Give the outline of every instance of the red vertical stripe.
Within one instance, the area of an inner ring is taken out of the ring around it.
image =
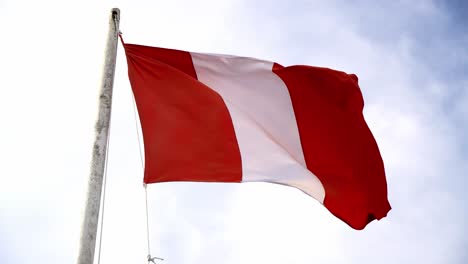
[[[283,67],[275,63],[273,70],[285,83],[289,91],[297,121],[302,146],[307,166],[321,181],[325,190],[325,196],[324,205],[336,216],[356,229],[363,229],[372,219],[380,219],[386,215],[390,208],[387,198],[387,188],[383,163],[376,143],[363,117],[362,113],[364,102],[355,75],[349,75],[345,73],[324,68],[300,66]]]
[[[145,149],[145,168],[144,183],[172,181],[234,182],[240,182],[242,177],[241,158],[231,118],[222,98],[215,92],[197,80],[191,57],[188,52],[135,45],[125,44],[129,76],[137,104],[142,126]]]

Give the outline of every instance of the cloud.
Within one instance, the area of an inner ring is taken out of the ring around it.
[[[350,262],[368,262],[378,257],[382,259],[381,263],[409,263],[413,262],[438,263],[458,263],[466,257],[459,251],[467,242],[461,234],[467,233],[462,220],[466,218],[467,204],[460,186],[467,183],[463,173],[467,158],[463,148],[466,144],[466,125],[463,107],[466,97],[462,95],[466,89],[466,77],[458,73],[466,71],[466,33],[453,29],[450,11],[430,1],[402,1],[380,5],[363,2],[349,6],[342,2],[331,4],[325,7],[323,3],[301,2],[301,9],[292,16],[282,11],[295,7],[278,5],[271,6],[262,1],[256,3],[263,8],[256,8],[249,21],[242,25],[242,30],[248,31],[248,25],[255,24],[262,29],[258,32],[250,32],[265,41],[257,44],[275,50],[288,50],[286,61],[293,63],[306,59],[308,64],[325,65],[358,74],[366,102],[365,115],[376,137],[386,164],[389,186],[389,194],[393,208],[387,219],[372,226],[364,235],[344,232],[341,238]],[[268,23],[269,14],[274,16],[273,23]],[[374,248],[371,253],[365,250]],[[262,18],[268,22],[261,23]]]

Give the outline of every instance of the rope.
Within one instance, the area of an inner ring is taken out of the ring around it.
[[[98,251],[98,264],[100,264],[102,247],[102,239],[103,235],[105,204],[106,191],[108,160],[108,156],[110,146],[109,141],[110,143],[110,139],[111,121],[112,111],[110,111],[109,116],[109,125],[107,133],[106,152],[105,163],[103,179],[102,201],[101,205],[102,209],[101,215],[100,228],[99,240]],[[117,30],[117,18],[113,13],[113,18],[114,26]]]
[[[133,100],[133,106],[134,114],[135,126],[137,134],[137,137],[139,149],[140,158],[142,170],[144,170],[144,164],[142,152],[140,137],[137,114],[137,110],[134,95],[133,97],[133,93],[132,92]],[[145,189],[146,191],[146,186]]]
[[[148,201],[147,186],[145,182],[143,185],[145,193],[146,224],[147,230],[147,253],[148,251],[147,258],[148,264],[151,262],[155,264],[156,264],[155,260],[164,260],[164,259],[157,257],[151,257],[150,243],[150,239],[149,218]],[[140,138],[140,132],[139,130],[138,119],[136,101],[133,93],[132,92],[133,102],[134,118],[135,122],[135,126],[137,137],[137,138],[139,149],[140,158],[142,170],[144,171],[144,163],[141,144],[142,145]],[[118,32],[120,33],[118,35],[120,39],[123,46],[125,47],[125,44],[122,36],[122,32]]]
[[[150,245],[149,228],[148,204],[147,191],[147,186],[148,185],[144,184],[145,195],[146,209],[146,218],[147,236],[147,246],[148,252],[147,256],[148,260],[148,264],[151,260]]]
[[[151,257],[150,242],[150,235],[149,220],[148,199],[147,188],[147,184],[144,183],[143,185],[145,193],[145,207],[146,217],[147,239],[147,259],[148,263],[152,262],[152,263],[156,264],[155,260],[164,260],[161,258],[155,257]],[[137,138],[138,142],[140,158],[142,169],[143,171],[144,169],[144,163],[143,158],[142,151],[139,128],[138,123],[137,109],[134,96],[133,97],[133,106],[134,112],[135,126],[137,134]],[[120,35],[122,43],[123,43],[123,39],[122,39],[121,35]]]
[[[100,264],[101,254],[102,240],[104,221],[105,204],[106,190],[107,177],[108,159],[109,154],[108,156],[110,145],[109,143],[110,141],[111,118],[111,114],[110,112],[109,121],[109,126],[107,134],[106,152],[105,163],[103,179],[102,202],[101,206],[102,208],[101,218],[100,227],[99,241],[98,252],[98,264]]]

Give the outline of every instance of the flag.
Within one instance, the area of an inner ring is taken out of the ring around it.
[[[139,113],[143,133],[145,160],[144,183],[152,183],[176,181],[211,182],[268,182],[294,187],[311,196],[321,203],[333,214],[355,229],[363,229],[369,222],[386,216],[391,207],[387,199],[387,187],[383,162],[374,138],[365,121],[362,113],[364,103],[356,75],[330,69],[310,66],[293,66],[285,67],[276,63],[252,58],[198,53],[130,44],[124,44],[127,60],[129,77]]]

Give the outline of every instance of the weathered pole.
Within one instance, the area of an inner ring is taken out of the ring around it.
[[[111,114],[112,96],[116,61],[119,29],[120,11],[117,7],[111,10],[109,22],[109,27],[105,55],[105,61],[99,99],[99,107],[98,118],[95,125],[95,139],[93,147],[91,170],[89,177],[84,219],[83,219],[79,249],[78,264],[92,264],[94,260],[94,256],[95,250],[101,200],[101,196],[103,183],[103,176],[106,164],[107,147]]]

